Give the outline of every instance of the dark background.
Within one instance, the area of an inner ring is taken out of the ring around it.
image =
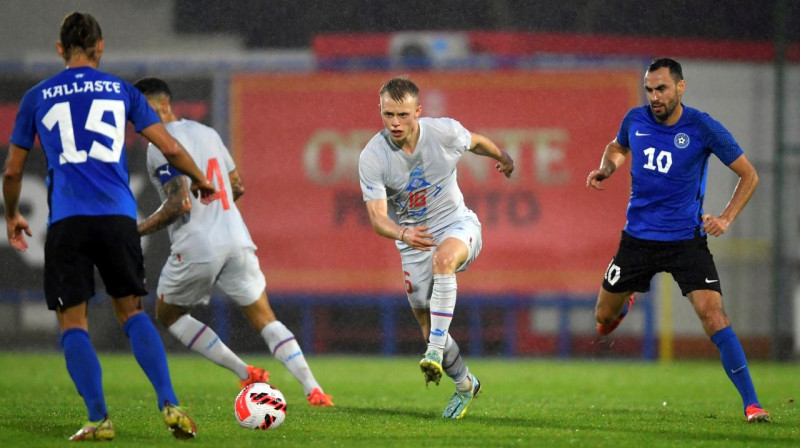
[[[406,0],[402,2],[386,2],[371,0],[352,0],[345,2],[290,0],[221,2],[214,0],[176,0],[175,29],[178,33],[233,33],[243,36],[248,48],[294,48],[309,47],[314,34],[338,32],[386,32],[440,30],[482,30],[574,33],[749,40],[772,40],[776,33],[774,22],[779,0],[748,1],[734,0],[674,0],[667,2],[640,2],[625,0],[489,0],[437,0]],[[800,1],[785,1],[787,20],[787,39],[792,42],[800,42]]]

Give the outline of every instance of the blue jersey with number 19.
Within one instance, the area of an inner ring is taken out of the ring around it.
[[[649,106],[642,106],[630,110],[623,120],[617,138],[618,144],[631,149],[631,164],[632,187],[625,230],[631,236],[645,240],[672,241],[689,239],[705,234],[702,230],[702,219],[708,161],[709,156],[713,153],[726,165],[730,165],[743,153],[735,139],[722,125],[707,114],[696,109],[684,106],[681,117],[675,125],[667,126],[660,123],[653,116]]]
[[[50,211],[48,225],[71,216],[125,215],[135,219],[137,214],[136,202],[129,186],[129,173],[124,143],[126,122],[131,121],[138,132],[160,121],[143,96],[136,88],[116,77],[87,66],[67,69],[35,86],[26,93],[21,102],[10,141],[21,148],[32,149],[37,133],[47,158],[47,182]]]

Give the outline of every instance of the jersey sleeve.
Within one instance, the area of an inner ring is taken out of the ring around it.
[[[20,103],[10,141],[12,143],[24,149],[31,149],[34,143],[36,135],[35,116],[35,102],[36,94],[31,90],[26,93]]]
[[[446,143],[445,147],[454,149],[460,154],[470,149],[471,139],[471,133],[457,120],[450,118],[441,118],[436,119],[437,127],[441,130],[442,135],[446,136]]]
[[[726,165],[730,165],[743,154],[743,151],[733,136],[722,124],[715,120],[707,114],[703,113],[699,122],[698,127],[705,146],[721,160]]]
[[[364,201],[387,198],[385,183],[382,176],[381,164],[377,156],[374,152],[365,149],[362,153],[359,159],[359,172],[360,184]]]
[[[469,149],[471,144],[471,134],[458,120],[450,119],[453,134],[454,138],[453,144],[458,147],[465,151]]]
[[[630,148],[629,135],[629,131],[630,125],[633,119],[634,111],[637,109],[630,109],[626,114],[621,123],[616,139],[617,143],[626,148]]]
[[[129,94],[129,101],[130,105],[128,119],[132,122],[137,133],[152,125],[160,122],[160,119],[153,109],[151,108],[143,94],[138,89],[127,83],[124,84]]]

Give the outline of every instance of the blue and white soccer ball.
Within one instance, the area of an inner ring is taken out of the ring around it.
[[[281,391],[268,383],[253,383],[242,389],[236,398],[234,408],[234,414],[239,424],[243,427],[249,429],[263,430],[276,429],[285,421],[287,405],[285,399]]]

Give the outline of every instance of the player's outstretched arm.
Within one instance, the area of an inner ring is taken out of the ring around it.
[[[758,185],[759,181],[757,171],[744,154],[743,154],[728,166],[730,167],[740,178],[730,200],[720,216],[715,216],[711,214],[706,214],[702,216],[703,222],[703,230],[708,234],[714,236],[719,236],[726,232],[730,225],[736,218],[743,209],[754,193]]]
[[[600,166],[599,168],[590,172],[587,177],[586,186],[594,189],[601,190],[605,189],[599,183],[610,177],[617,168],[623,164],[630,149],[620,145],[615,138],[606,147],[604,151]]]
[[[429,226],[403,227],[398,225],[388,217],[388,207],[386,199],[376,199],[365,202],[372,227],[379,235],[392,239],[401,241],[418,250],[428,251],[437,244],[433,240],[433,235],[427,232]]]
[[[140,235],[146,235],[154,232],[166,227],[182,215],[189,212],[192,207],[191,201],[189,195],[189,189],[184,176],[176,176],[169,180],[163,187],[167,195],[167,197],[155,212],[138,224],[137,228]]]
[[[213,196],[217,192],[212,183],[207,179],[180,143],[169,134],[161,123],[156,123],[140,131],[140,133],[153,143],[164,155],[172,166],[188,176],[192,179],[191,191],[196,197],[198,191],[202,198],[208,198]]]
[[[514,162],[508,153],[502,150],[488,138],[482,135],[474,133],[471,133],[470,151],[478,155],[490,157],[498,161],[495,167],[498,171],[504,174],[508,179],[514,170]]]
[[[7,235],[10,245],[21,252],[23,252],[27,249],[28,245],[24,235],[32,236],[28,223],[21,214],[18,207],[21,190],[22,179],[25,165],[29,151],[16,145],[11,142],[5,164],[3,182],[3,191],[5,211],[5,215],[7,223]]]

